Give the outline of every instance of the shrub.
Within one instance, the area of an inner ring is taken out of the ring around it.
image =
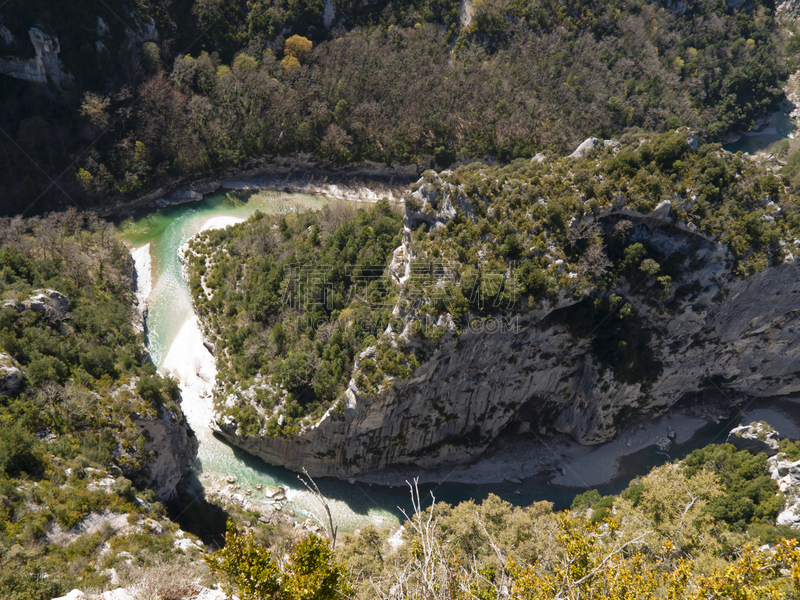
[[[12,476],[25,472],[30,474],[35,472],[41,467],[41,462],[35,450],[36,441],[32,434],[23,428],[18,422],[12,425],[0,427],[0,473],[5,473]]]

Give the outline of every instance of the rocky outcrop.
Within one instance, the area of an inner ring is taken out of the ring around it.
[[[771,457],[779,452],[779,437],[777,432],[771,427],[765,423],[761,422],[754,422],[749,425],[737,427],[731,430],[727,438],[726,442],[733,445],[740,450],[746,450],[756,453],[765,453]]]
[[[710,396],[729,404],[754,396],[771,396],[800,392],[800,339],[797,334],[800,269],[791,261],[744,278],[732,274],[733,261],[726,247],[674,220],[672,214],[689,201],[677,197],[660,201],[647,215],[626,208],[621,200],[589,218],[610,231],[623,220],[632,232],[631,241],[646,241],[666,256],[683,256],[670,286],[674,292],[665,303],[620,281],[614,293],[629,303],[649,359],[637,363],[636,376],[616,377],[614,368],[594,352],[593,332],[582,337],[569,327],[595,299],[570,290],[533,305],[521,299],[516,311],[486,322],[478,319],[459,331],[444,317],[436,324],[442,336],[436,344],[414,341],[407,335],[412,322],[419,317],[411,303],[398,302],[392,314],[400,323],[387,331],[386,341],[416,344],[426,357],[410,378],[370,393],[358,388],[359,359],[345,396],[316,423],[293,437],[243,436],[233,417],[218,418],[216,426],[225,439],[268,462],[297,470],[305,468],[313,475],[350,476],[375,471],[394,464],[412,464],[429,467],[458,463],[478,456],[502,432],[523,422],[534,432],[543,427],[565,433],[584,445],[609,441],[629,415],[658,416],[683,399],[697,401]],[[389,271],[396,284],[407,280],[412,253],[411,231],[421,223],[444,230],[452,216],[476,211],[447,173],[426,172],[405,197],[404,244],[395,251]],[[552,255],[550,272],[565,279],[564,261]],[[594,139],[586,148],[598,148],[606,143]],[[493,206],[487,206],[487,219],[493,218]],[[687,132],[687,145],[697,141]]]
[[[4,301],[3,307],[10,307],[15,309],[19,312],[26,310],[30,310],[41,313],[45,318],[53,322],[63,320],[67,315],[69,308],[69,299],[64,295],[56,290],[48,289],[36,289],[33,296],[19,302],[12,299]]]
[[[789,460],[785,453],[779,453],[768,458],[768,466],[771,476],[778,484],[780,491],[786,496],[785,507],[778,515],[776,519],[776,525],[787,525],[800,530],[800,460],[796,461]]]
[[[594,150],[605,147],[610,147],[615,148],[620,146],[619,142],[612,140],[603,140],[593,137],[587,139],[579,145],[573,153],[568,156],[568,158],[583,158],[590,155]],[[538,153],[534,159],[541,163],[546,158],[542,155]],[[537,158],[541,156],[541,160]]]
[[[800,2],[797,0],[785,0],[781,1],[779,0],[776,4],[776,13],[785,15],[794,18],[800,17]]]
[[[205,195],[214,192],[220,188],[220,183],[217,179],[212,181],[202,182],[179,188],[151,202],[150,206],[157,207],[165,207],[201,201]]]
[[[336,10],[332,0],[324,0],[323,7],[323,23],[326,29],[326,30],[330,30],[335,18],[336,14]]]
[[[17,392],[24,381],[25,375],[16,362],[10,355],[4,352],[0,352],[0,395],[8,396]]]
[[[9,29],[4,26],[0,25],[0,38],[6,46],[11,46],[16,42],[15,38]]]
[[[180,421],[166,409],[162,409],[161,419],[148,419],[136,416],[132,419],[136,429],[146,438],[145,452],[152,453],[153,459],[147,463],[146,473],[138,483],[154,490],[161,501],[171,500],[175,495],[177,485],[188,472],[197,455],[198,441],[192,430],[184,420]]]
[[[16,57],[0,58],[0,73],[22,80],[45,85],[49,79],[57,89],[72,83],[73,79],[72,75],[64,71],[62,62],[58,57],[60,46],[57,38],[46,34],[36,27],[32,27],[29,31],[30,40],[34,47],[35,57],[25,60]],[[8,36],[3,36],[4,40]]]
[[[150,253],[150,243],[131,251],[131,259],[128,263],[128,271],[132,284],[133,300],[134,308],[132,322],[132,326],[137,333],[144,335],[145,331],[145,322],[148,312],[147,302],[152,289],[152,264]],[[149,356],[149,352],[145,350],[144,357]]]
[[[458,17],[459,25],[462,29],[469,27],[473,19],[474,13],[473,0],[460,0],[459,5]]]

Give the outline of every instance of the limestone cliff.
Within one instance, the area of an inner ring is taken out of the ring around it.
[[[144,450],[152,457],[146,464],[145,474],[141,477],[139,483],[155,491],[159,499],[165,501],[174,498],[178,484],[188,472],[197,455],[198,443],[196,436],[184,419],[180,420],[167,410],[163,410],[161,418],[155,419],[136,417],[131,419],[139,433],[143,435],[146,441]]]
[[[31,27],[29,31],[29,37],[35,51],[35,57],[28,59],[21,59],[16,57],[0,58],[0,72],[15,78],[34,83],[45,84],[50,80],[58,90],[73,81],[72,75],[64,71],[63,65],[58,56],[60,52],[60,45],[58,39],[46,34],[36,27]],[[8,43],[10,34],[7,29],[3,29],[6,33],[2,37]]]
[[[604,442],[615,434],[618,415],[633,411],[659,415],[686,395],[722,392],[729,395],[768,396],[800,391],[800,378],[795,368],[800,349],[795,329],[800,269],[786,264],[744,280],[730,282],[726,299],[714,300],[721,288],[715,283],[677,309],[674,314],[644,311],[651,326],[660,332],[653,348],[664,369],[648,392],[639,385],[620,384],[601,369],[589,351],[589,340],[574,341],[563,326],[546,326],[548,316],[570,305],[563,301],[552,309],[525,316],[518,321],[519,329],[495,333],[465,332],[444,342],[410,380],[377,398],[361,397],[353,387],[343,411],[332,411],[315,427],[294,438],[238,437],[233,423],[218,422],[221,433],[233,443],[271,463],[294,469],[305,467],[314,475],[349,475],[373,471],[395,463],[414,463],[427,467],[476,457],[503,428],[518,419],[549,425],[585,444]],[[705,256],[710,274],[721,253],[709,247]]]
[[[626,416],[635,413],[657,416],[682,399],[712,395],[734,402],[745,396],[769,396],[800,391],[800,375],[795,366],[800,355],[800,340],[796,332],[800,286],[800,269],[792,262],[743,278],[732,275],[728,248],[669,222],[670,202],[645,217],[633,211],[607,211],[596,219],[606,227],[623,217],[635,226],[633,240],[643,239],[667,252],[682,251],[693,263],[673,285],[680,290],[666,303],[649,300],[624,285],[614,292],[631,303],[649,337],[652,371],[647,381],[621,382],[592,350],[592,336],[578,337],[568,327],[587,298],[563,292],[555,300],[456,332],[452,322],[441,324],[447,333],[409,380],[397,382],[376,394],[363,393],[352,379],[345,398],[314,426],[293,437],[242,436],[237,433],[237,423],[229,417],[216,422],[221,434],[234,444],[270,463],[296,469],[307,468],[312,475],[355,475],[402,463],[430,466],[462,462],[480,454],[504,428],[523,422],[537,429],[543,426],[567,433],[582,444],[596,444],[610,439]],[[438,212],[429,206],[431,192],[423,184],[407,206],[405,243],[395,254],[394,273],[405,273],[404,258],[414,255],[408,233],[423,215],[428,224],[446,221],[456,201],[440,202]],[[407,324],[415,317],[397,308],[395,312]],[[398,339],[408,332],[390,334]]]

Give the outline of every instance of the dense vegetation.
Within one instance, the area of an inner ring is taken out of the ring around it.
[[[188,256],[191,293],[223,352],[218,352],[218,382],[215,401],[224,414],[231,410],[246,433],[256,434],[264,425],[268,434],[299,432],[302,418],[319,419],[343,391],[351,375],[354,359],[360,349],[374,342],[378,323],[385,321],[392,307],[388,282],[373,277],[382,275],[389,255],[400,242],[401,219],[384,200],[368,210],[356,210],[347,205],[335,205],[318,212],[272,216],[257,214],[247,222],[228,229],[208,231],[192,242]]]
[[[550,314],[549,322],[565,326],[575,338],[592,338],[591,348],[604,369],[610,369],[617,381],[651,385],[662,370],[651,348],[652,335],[631,302],[668,311],[702,288],[692,273],[703,265],[694,258],[696,250],[720,242],[728,247],[732,275],[745,276],[795,258],[800,219],[797,196],[782,180],[749,158],[724,152],[712,143],[695,147],[686,129],[651,137],[627,136],[619,146],[600,147],[586,157],[538,161],[518,160],[503,168],[475,163],[437,174],[429,170],[404,198],[410,228],[411,277],[400,285],[382,271],[399,239],[399,221],[384,204],[339,228],[329,213],[257,218],[230,230],[210,233],[195,244],[190,268],[194,298],[221,344],[217,353],[223,362],[219,404],[222,413],[234,417],[244,433],[294,434],[303,418],[315,423],[340,395],[352,375],[361,394],[374,394],[409,376],[446,335],[454,335],[483,319],[546,307],[559,294],[569,290],[579,302]],[[315,276],[314,305],[292,310],[285,264],[297,262],[305,278]],[[374,265],[370,288],[354,284],[365,272],[346,273],[347,265]],[[322,308],[324,277],[330,277],[329,308]],[[305,325],[292,332],[284,320],[298,316]],[[359,359],[359,368],[352,373],[353,357],[370,347],[375,347]],[[663,219],[645,217],[662,204]],[[658,244],[660,234],[682,243]],[[359,229],[380,214],[380,225]],[[352,248],[337,240],[347,231]],[[362,294],[348,294],[351,285]]]
[[[131,258],[107,222],[71,211],[42,218],[5,220],[0,223],[0,344],[3,370],[20,367],[26,376],[19,389],[0,398],[0,588],[5,599],[51,598],[67,591],[81,581],[87,586],[109,580],[96,566],[111,567],[125,558],[115,558],[119,551],[172,552],[172,536],[160,539],[148,532],[148,522],[172,531],[178,528],[167,521],[157,524],[165,512],[151,489],[138,490],[131,483],[149,483],[148,463],[154,453],[132,420],[161,417],[168,411],[175,420],[182,421],[176,381],[157,376],[153,365],[145,362],[143,336],[132,328]],[[125,538],[112,536],[113,531],[105,529],[84,536],[62,535],[91,513],[107,510],[129,515],[132,530],[141,520],[141,531]],[[28,309],[23,303],[43,290],[55,290],[67,296],[68,306],[51,301]],[[113,551],[101,561],[100,550]]]
[[[476,3],[470,25],[458,25],[458,3],[452,0],[335,1],[336,17],[329,31],[322,24],[323,2],[210,0],[136,3],[131,11],[118,2],[83,2],[79,10],[51,1],[33,15],[22,2],[8,4],[2,20],[18,41],[5,51],[28,55],[27,28],[40,22],[61,40],[64,67],[76,76],[75,87],[47,94],[25,83],[4,77],[0,125],[9,137],[0,138],[6,210],[25,205],[46,190],[45,198],[87,205],[131,197],[186,176],[241,165],[251,158],[305,151],[336,166],[364,159],[444,167],[456,160],[489,157],[503,161],[530,156],[543,149],[563,153],[591,134],[611,138],[630,128],[653,132],[690,125],[711,141],[730,130],[746,130],[779,99],[786,71],[782,38],[769,3],[754,2],[729,10],[723,0],[698,0],[681,16],[642,0],[567,2],[499,0]],[[128,31],[143,31],[151,16],[161,40],[128,43]],[[102,16],[110,32],[97,33],[97,15]],[[310,43],[291,45],[300,35]]]

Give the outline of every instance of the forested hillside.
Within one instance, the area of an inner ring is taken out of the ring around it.
[[[177,381],[157,375],[145,352],[142,329],[135,330],[131,258],[109,224],[92,216],[71,211],[42,218],[0,220],[0,431],[0,596],[11,599],[50,598],[77,582],[107,581],[95,568],[102,549],[139,554],[172,549],[174,526],[164,520],[164,505],[196,456],[197,444],[180,408]],[[114,539],[115,528],[102,525],[103,517],[116,518],[116,530],[120,529],[120,516],[131,537]],[[168,534],[159,540],[151,530]]]
[[[588,136],[614,137],[631,128],[657,132],[686,124],[710,141],[729,131],[746,130],[778,100],[787,71],[786,32],[778,27],[771,5],[755,2],[731,9],[721,0],[700,0],[680,15],[643,0],[568,3],[499,1],[476,3],[473,18],[459,23],[457,2],[333,2],[333,17],[325,27],[323,3],[215,1],[137,3],[132,10],[119,2],[82,2],[79,7],[47,2],[33,14],[20,2],[7,3],[0,18],[7,34],[0,43],[0,55],[32,56],[27,30],[37,24],[59,40],[64,71],[75,77],[71,84],[33,84],[3,76],[0,118],[5,211],[26,210],[33,200],[90,206],[136,196],[189,177],[244,165],[250,159],[305,152],[333,167],[363,160],[417,164],[421,170],[472,158],[506,161],[548,149],[562,154]]]

